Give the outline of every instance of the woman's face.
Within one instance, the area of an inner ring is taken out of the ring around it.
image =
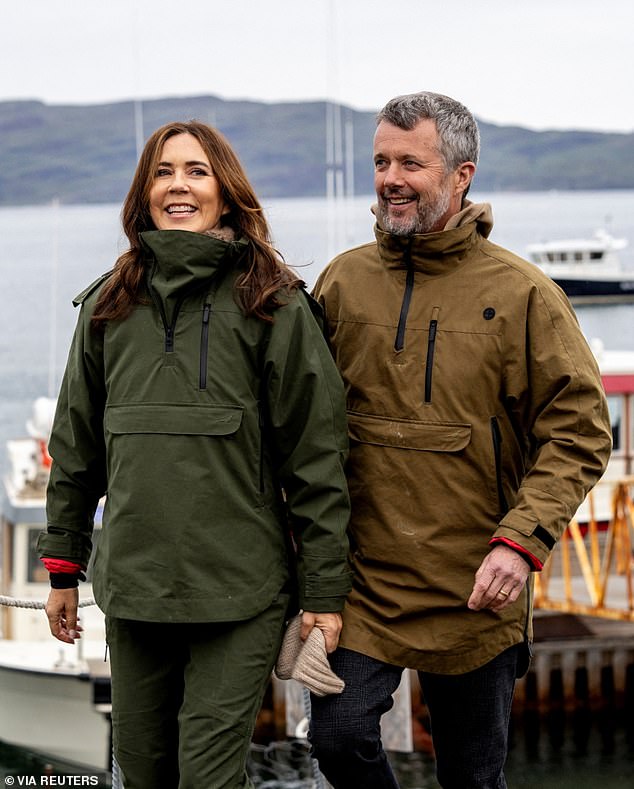
[[[220,188],[208,158],[198,140],[192,134],[185,133],[172,136],[164,144],[151,188],[150,195],[150,215],[157,229],[180,229],[201,233],[219,227],[221,217],[229,211],[222,198]]]

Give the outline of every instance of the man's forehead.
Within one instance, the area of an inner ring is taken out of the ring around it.
[[[386,121],[380,122],[374,134],[373,148],[375,154],[388,150],[404,155],[425,150],[438,151],[438,136],[435,121],[424,118],[412,129],[403,129]]]

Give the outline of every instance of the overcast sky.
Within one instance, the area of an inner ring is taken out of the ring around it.
[[[227,99],[247,98],[267,101],[333,98],[359,109],[379,109],[391,96],[423,89],[446,93],[464,102],[481,119],[501,124],[516,124],[532,128],[585,129],[632,132],[634,128],[634,0],[187,0],[24,0],[1,5],[0,100],[34,98],[53,104],[94,104],[125,99],[214,94]]]

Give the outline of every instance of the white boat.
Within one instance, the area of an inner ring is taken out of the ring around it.
[[[63,644],[51,636],[42,606],[49,592],[48,574],[36,554],[36,538],[45,525],[45,490],[49,461],[46,446],[55,401],[40,397],[35,403],[34,418],[27,423],[28,437],[8,441],[10,472],[5,479],[1,521],[0,592],[4,604],[0,607],[0,741],[94,770],[107,770],[111,765],[110,682],[109,664],[105,659],[104,616],[95,605],[82,606],[80,613],[83,635],[74,645]],[[80,605],[93,597],[88,581],[80,585]],[[100,527],[100,515],[98,511],[95,524]],[[19,605],[8,605],[15,600]]]
[[[627,239],[615,238],[604,230],[598,230],[592,238],[586,239],[555,240],[532,244],[527,247],[527,255],[529,260],[537,265],[560,286],[574,303],[593,301],[627,301],[634,300],[634,269],[629,270],[624,267],[619,254],[627,245]]]

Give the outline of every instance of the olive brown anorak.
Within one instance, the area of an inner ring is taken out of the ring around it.
[[[102,533],[96,550],[93,587],[97,603],[109,616],[160,622],[240,621],[264,611],[283,589],[290,589],[291,567],[289,527],[297,544],[298,603],[304,609],[319,612],[340,611],[350,586],[346,531],[349,508],[343,465],[347,451],[342,383],[305,293],[284,296],[286,303],[274,312],[272,325],[244,315],[234,301],[234,284],[246,246],[242,241],[227,242],[192,232],[167,230],[143,233],[148,269],[148,297],[126,320],[109,322],[102,333],[89,326],[99,291],[99,282],[77,298],[82,305],[59,398],[50,447],[53,463],[47,500],[48,530],[40,536],[39,554],[85,565],[90,554],[93,517],[99,497],[107,493]]]
[[[487,240],[492,223],[489,205],[468,205],[441,233],[396,237],[375,228],[376,240],[337,256],[319,278],[314,293],[324,307],[332,350],[346,387],[350,444],[348,479],[352,504],[351,528],[353,588],[346,605],[340,645],[390,663],[436,673],[461,673],[477,668],[507,648],[531,637],[529,587],[514,604],[499,613],[467,609],[476,571],[496,538],[505,538],[542,564],[590,488],[603,473],[611,447],[610,422],[597,366],[564,293],[537,268]]]

